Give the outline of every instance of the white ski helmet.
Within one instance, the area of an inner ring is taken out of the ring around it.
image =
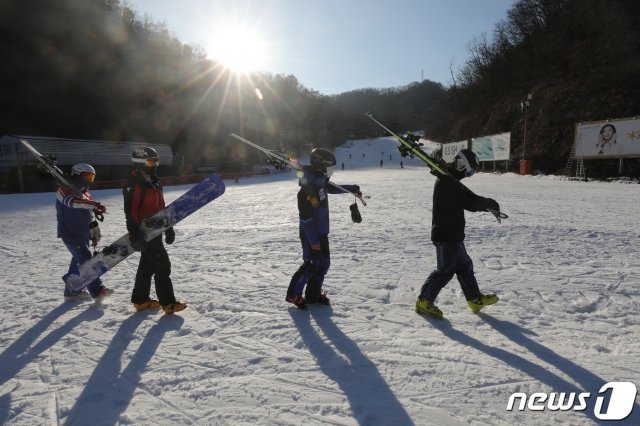
[[[94,175],[96,174],[95,170],[91,165],[84,163],[80,163],[73,165],[71,169],[71,175],[73,176],[77,176],[82,174],[83,173],[90,173]]]
[[[83,181],[89,184],[94,181],[96,174],[95,169],[91,165],[84,163],[79,163],[72,166],[71,171],[71,177],[81,177]]]

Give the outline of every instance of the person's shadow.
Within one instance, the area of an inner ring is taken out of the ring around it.
[[[553,366],[576,382],[580,388],[576,388],[576,384],[570,382],[552,372],[545,366],[534,363],[520,356],[503,349],[485,344],[479,340],[453,328],[451,324],[447,321],[437,323],[426,318],[424,319],[437,328],[447,337],[469,347],[482,352],[524,373],[535,380],[545,384],[551,388],[551,392],[589,392],[591,396],[587,401],[587,407],[582,413],[597,424],[604,423],[594,415],[596,398],[600,388],[608,382],[581,366],[533,340],[530,336],[536,336],[534,332],[511,322],[497,319],[485,313],[479,313],[478,316],[494,329],[513,342],[524,348],[539,359]],[[640,424],[636,419],[640,413],[637,402],[630,416],[625,419],[625,424]],[[606,407],[602,406],[602,412],[606,412]],[[505,411],[508,401],[504,401]]]
[[[45,351],[53,346],[80,324],[84,322],[95,321],[103,315],[103,311],[92,305],[57,328],[51,331],[34,345],[33,344],[57,319],[77,305],[65,302],[54,309],[24,333],[0,354],[0,386],[14,377],[26,366],[32,362]],[[9,393],[0,397],[0,424],[7,422],[11,403],[11,397]]]
[[[149,329],[139,347],[130,360],[126,368],[122,369],[121,362],[136,330],[145,319],[149,318],[149,314],[144,312],[134,314],[125,320],[113,337],[106,351],[97,363],[95,369],[72,408],[67,413],[61,413],[61,421],[67,425],[81,424],[102,425],[111,425],[119,423],[120,415],[127,409],[140,382],[142,374],[167,332],[181,329],[184,319],[180,316],[163,316]]]
[[[316,360],[323,373],[337,384],[349,401],[355,420],[362,425],[414,425],[413,421],[380,374],[376,367],[362,352],[355,343],[346,336],[335,324],[331,318],[331,308],[322,306],[317,309],[310,309],[309,313],[291,309],[289,312],[298,330],[303,341]],[[318,326],[331,342],[335,348],[325,342],[321,336],[316,332],[311,324],[311,317],[313,317]]]

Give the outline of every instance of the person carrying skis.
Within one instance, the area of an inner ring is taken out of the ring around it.
[[[303,166],[299,181],[300,189],[297,195],[299,215],[299,236],[301,241],[303,253],[303,263],[293,276],[290,282],[285,300],[301,309],[307,309],[307,304],[318,304],[329,305],[330,301],[322,289],[324,278],[330,266],[329,233],[329,217],[328,194],[346,193],[328,183],[327,168],[336,165],[336,158],[329,150],[317,148],[310,153],[310,165]],[[359,185],[343,185],[344,189],[361,196]],[[306,283],[305,298],[301,295]]]
[[[140,227],[143,221],[152,216],[165,207],[162,187],[156,172],[159,162],[159,156],[153,148],[146,147],[135,150],[130,157],[135,166],[130,173],[123,188],[124,206],[127,228],[132,246],[136,250],[141,251],[141,255],[131,298],[134,308],[139,311],[161,307],[166,314],[171,314],[185,309],[187,305],[176,300],[170,275],[171,271],[170,259],[162,241],[162,233],[146,243],[141,234]],[[166,244],[173,244],[175,237],[175,233],[172,227],[164,231]],[[156,294],[159,300],[150,299],[151,280],[154,276]]]
[[[96,213],[101,214],[106,212],[106,207],[94,200],[88,190],[96,175],[94,168],[88,164],[80,163],[74,165],[71,170],[71,175],[69,183],[74,189],[60,183],[57,190],[56,199],[57,237],[62,240],[72,256],[68,272],[63,276],[63,280],[70,275],[77,275],[81,264],[92,258],[90,243],[94,248],[101,239],[100,229],[96,218]],[[99,278],[86,285],[86,289],[72,291],[65,284],[64,299],[70,301],[85,299],[91,297],[97,301],[112,294],[112,290],[105,287]],[[77,195],[78,190],[83,196]]]
[[[481,294],[475,277],[472,261],[465,249],[464,240],[465,219],[464,210],[473,212],[491,210],[500,211],[499,205],[495,200],[479,196],[460,184],[459,180],[473,175],[479,164],[478,156],[469,149],[462,149],[455,157],[453,162],[447,166],[443,161],[442,167],[446,167],[450,175],[438,175],[434,187],[431,239],[436,249],[437,267],[428,277],[424,283],[415,305],[415,311],[420,314],[425,314],[437,319],[443,319],[443,313],[434,303],[441,289],[456,275],[470,309],[475,313],[486,306],[496,303],[499,299],[496,294]]]

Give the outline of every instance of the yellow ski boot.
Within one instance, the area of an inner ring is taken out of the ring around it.
[[[483,308],[490,305],[494,304],[500,300],[496,294],[481,294],[481,296],[476,299],[471,301],[467,301],[469,308],[475,313],[479,312]]]

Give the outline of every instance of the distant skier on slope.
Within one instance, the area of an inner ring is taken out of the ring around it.
[[[500,206],[495,200],[479,196],[458,183],[454,178],[459,180],[474,175],[480,162],[474,152],[468,149],[462,149],[455,157],[450,165],[440,164],[446,167],[451,176],[438,175],[434,186],[431,240],[436,247],[437,267],[428,277],[423,285],[415,306],[415,312],[439,319],[443,319],[443,313],[434,303],[441,289],[456,275],[470,309],[475,313],[484,307],[496,303],[499,299],[496,294],[481,294],[474,273],[472,260],[467,253],[464,244],[464,235],[465,223],[464,210],[475,212],[490,209],[500,212]]]
[[[106,207],[94,200],[88,190],[96,175],[94,168],[88,164],[80,163],[74,165],[71,170],[71,177],[69,183],[82,193],[83,197],[78,196],[76,191],[62,184],[58,185],[56,205],[57,227],[57,235],[63,242],[71,254],[72,258],[68,272],[63,278],[78,273],[79,265],[92,258],[89,243],[95,248],[101,238],[100,228],[96,219],[96,213],[106,213]],[[65,286],[64,297],[67,302],[91,297],[97,300],[110,295],[112,291],[104,286],[99,278],[86,285],[88,290],[83,289],[72,291]]]
[[[330,266],[329,233],[329,219],[328,194],[339,194],[344,192],[328,183],[327,168],[336,165],[336,157],[327,150],[320,148],[315,148],[310,155],[310,166],[304,166],[299,182],[300,188],[297,197],[300,222],[299,233],[303,251],[303,263],[291,279],[285,300],[301,309],[307,309],[307,304],[319,304],[330,305],[329,300],[322,288],[324,278]],[[359,185],[342,185],[345,189],[361,196]],[[305,298],[301,295],[306,284]]]

